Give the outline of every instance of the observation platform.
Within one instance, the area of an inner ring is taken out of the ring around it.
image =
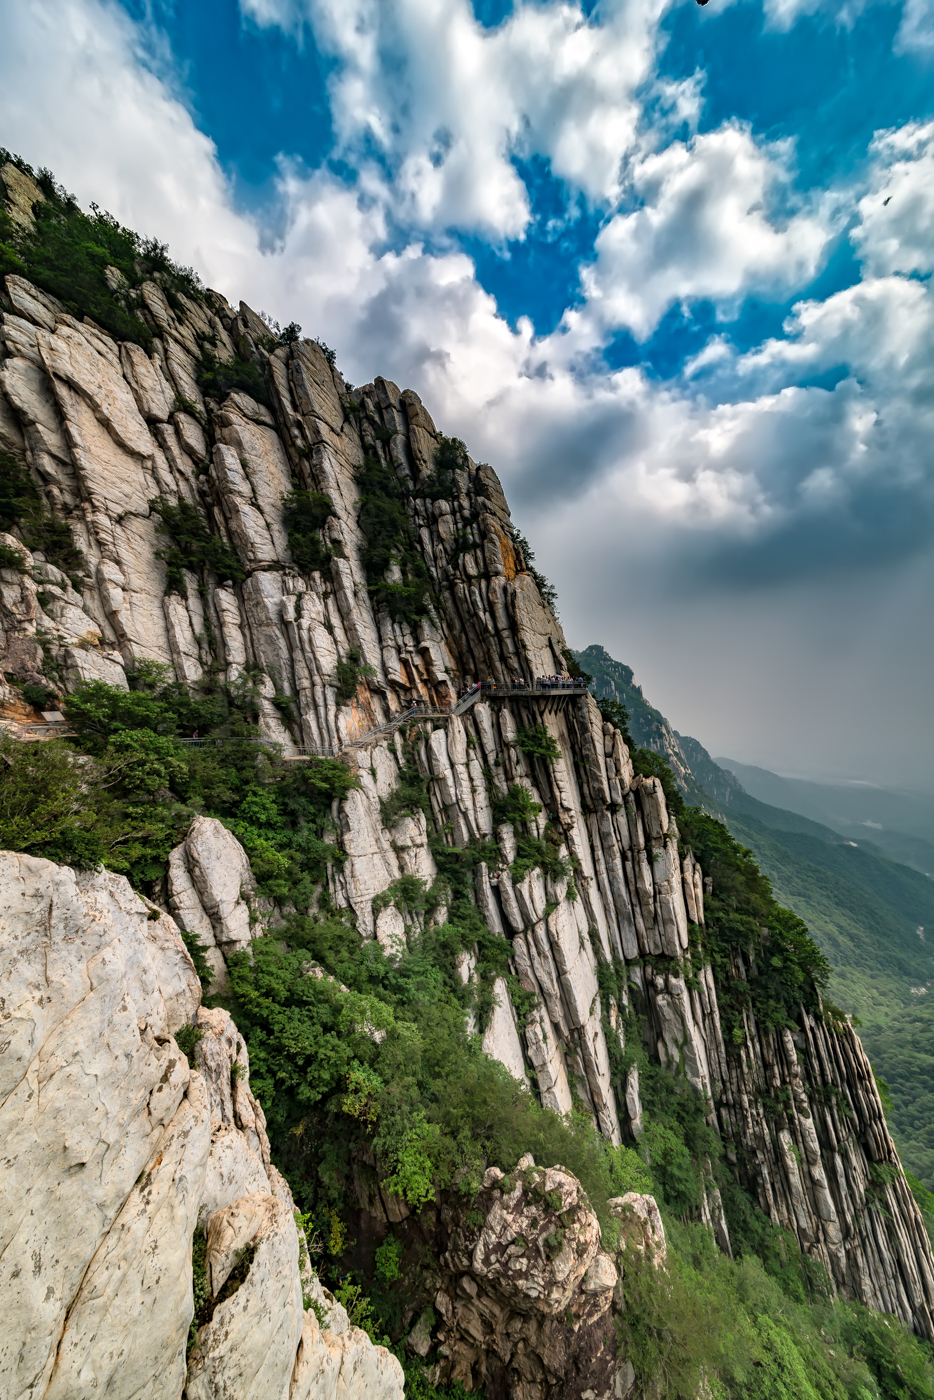
[[[535,701],[545,713],[555,713],[573,700],[589,693],[587,685],[576,681],[551,681],[543,680],[531,685],[512,683],[500,685],[494,682],[481,682],[462,696],[449,712],[456,715],[462,715],[479,700],[498,701],[521,699]]]

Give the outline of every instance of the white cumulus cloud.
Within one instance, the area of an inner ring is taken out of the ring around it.
[[[934,123],[909,123],[898,129],[878,133],[872,142],[873,176],[871,188],[858,203],[859,221],[852,236],[865,267],[871,274],[929,272],[934,271]]]
[[[620,191],[623,163],[636,145],[642,109],[637,92],[651,76],[658,40],[658,23],[668,0],[607,0],[590,16],[566,0],[542,4],[518,3],[503,23],[490,30],[478,23],[469,0],[241,0],[241,9],[253,22],[299,32],[305,23],[335,66],[329,81],[332,114],[342,152],[354,156],[373,181],[392,180],[391,198],[401,219],[420,228],[478,230],[499,238],[520,238],[532,217],[526,192],[512,159],[542,156],[554,174],[594,202],[613,200]],[[693,114],[691,81],[668,92],[669,103]]]
[[[748,129],[731,123],[686,142],[676,141],[636,162],[630,174],[631,195],[639,207],[614,215],[596,239],[597,259],[583,277],[592,310],[605,327],[629,327],[638,338],[650,334],[670,304],[700,298],[729,303],[753,290],[785,292],[814,276],[828,236],[827,223],[813,212],[788,212],[780,207],[788,199],[790,153],[786,145],[769,149],[757,145]]]

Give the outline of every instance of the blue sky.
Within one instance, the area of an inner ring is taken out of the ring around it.
[[[930,743],[934,397],[934,0],[712,0],[703,8],[684,0],[198,0],[1,0],[0,141],[143,231],[159,235],[218,288],[328,341],[351,382],[382,374],[419,391],[439,424],[500,470],[516,515],[561,591],[563,621],[574,645],[599,640],[632,665],[672,721],[721,752],[795,772],[934,783],[934,747]]]
[[[658,76],[680,82],[704,72],[704,102],[694,129],[708,132],[730,119],[746,122],[761,139],[796,142],[795,187],[802,191],[855,174],[864,164],[873,132],[934,114],[934,84],[929,56],[915,48],[892,52],[902,19],[900,6],[887,3],[866,7],[853,22],[841,23],[828,12],[802,16],[788,30],[770,26],[759,4],[726,5],[719,9],[683,4],[667,13],[659,28]],[[270,216],[280,156],[285,153],[311,170],[329,161],[334,143],[326,81],[335,64],[315,46],[313,29],[301,34],[258,22],[229,0],[153,4],[124,0],[125,11],[137,22],[155,19],[169,43],[185,98],[197,123],[216,143],[218,158],[242,206]],[[587,259],[607,208],[582,206],[573,188],[551,174],[547,161],[511,156],[531,197],[533,220],[520,239],[491,242],[458,229],[458,242],[475,262],[479,282],[495,297],[500,313],[513,325],[521,314],[530,317],[539,335],[555,330],[566,308],[580,299],[578,264]],[[812,283],[775,302],[750,298],[729,324],[729,336],[743,350],[779,330],[791,304],[803,295],[821,297],[859,280],[859,267],[847,239],[841,235]],[[609,364],[642,363],[667,378],[702,344],[717,308],[701,301],[687,318],[676,309],[646,345],[625,334],[607,349]],[[514,11],[504,0],[476,0],[472,9],[479,23],[492,30]],[[249,92],[249,119],[244,119],[244,92]]]
[[[700,68],[704,74],[704,103],[695,129],[708,132],[729,119],[747,122],[762,139],[796,141],[796,187],[803,191],[859,171],[874,132],[934,113],[934,83],[928,56],[915,50],[892,52],[902,17],[897,4],[870,5],[852,24],[840,24],[827,14],[805,15],[787,31],[770,28],[759,5],[726,6],[719,11],[683,4],[665,16],[657,74],[676,81],[688,79]],[[326,80],[332,65],[307,32],[300,41],[275,26],[259,27],[228,0],[201,0],[197,5],[169,4],[157,11],[196,122],[215,141],[220,162],[244,204],[260,211],[268,199],[283,151],[312,169],[328,160],[333,143]],[[588,256],[605,208],[574,208],[574,191],[551,175],[546,162],[513,158],[531,197],[534,221],[522,238],[497,245],[466,235],[460,242],[476,262],[479,278],[510,322],[528,314],[540,334],[551,331],[578,294],[577,263]],[[859,280],[859,267],[845,239],[841,239],[831,268],[781,303],[756,304],[731,324],[730,333],[745,348],[779,329],[787,307],[802,294],[821,296]],[[684,354],[682,328],[668,325],[644,357],[666,375]],[[477,19],[490,29],[503,21],[514,7],[498,2],[473,5]],[[125,0],[125,10],[138,22],[152,14],[150,5]],[[249,118],[244,121],[243,92],[249,91]]]

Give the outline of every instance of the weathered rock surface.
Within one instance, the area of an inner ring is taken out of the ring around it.
[[[635,1377],[631,1364],[618,1352],[615,1318],[623,1306],[623,1249],[630,1235],[651,1241],[651,1258],[656,1267],[664,1266],[664,1236],[659,1249],[655,1231],[662,1227],[654,1199],[631,1194],[614,1204],[623,1224],[620,1249],[613,1258],[601,1246],[599,1225],[575,1177],[560,1167],[538,1168],[528,1155],[508,1178],[491,1167],[468,1219],[454,1203],[442,1207],[441,1217],[449,1249],[441,1256],[442,1282],[433,1303],[437,1321],[434,1338],[425,1314],[409,1343],[412,1351],[438,1347],[437,1378],[527,1400],[615,1400],[628,1395]],[[470,1224],[475,1212],[484,1218],[481,1227]]]
[[[76,1304],[89,1267],[99,1260],[100,1288],[107,1287],[106,1241],[116,1224],[113,1250],[119,1258],[127,1231],[144,1230],[149,1203],[127,1204],[139,1178],[152,1169],[189,1086],[190,1068],[171,1037],[196,1009],[201,989],[170,919],[149,920],[147,909],[122,878],[106,874],[83,876],[45,861],[4,853],[0,858],[0,974],[5,1046],[0,1064],[0,1132],[5,1146],[0,1171],[2,1249],[0,1287],[5,1324],[0,1342],[0,1387],[11,1396],[44,1391],[52,1375],[67,1313]],[[187,1148],[207,1158],[190,1133]],[[175,1287],[191,1287],[182,1274]]]
[[[218,1396],[249,1396],[253,1400],[287,1400],[303,1324],[302,1294],[298,1266],[298,1238],[292,1212],[272,1196],[258,1192],[214,1213],[208,1221],[206,1261],[211,1292],[219,1294],[241,1251],[251,1245],[256,1249],[246,1279],[231,1297],[219,1303],[210,1322],[199,1330],[197,1342],[190,1358],[186,1391],[189,1400],[214,1400]]]
[[[253,879],[248,858],[242,846],[220,821],[207,817],[196,817],[183,843],[172,851],[169,858],[168,889],[170,906],[181,927],[198,937],[205,949],[205,955],[215,974],[215,986],[222,987],[226,982],[226,966],[223,955],[235,952],[247,946],[251,938],[251,912],[248,899],[253,887]]]
[[[187,1093],[169,1124],[157,1155],[144,1170],[92,1260],[68,1316],[45,1400],[81,1400],[105,1394],[159,1399],[180,1393],[185,1381],[185,1348],[192,1311],[190,1242],[198,1214],[210,1139],[204,1086],[198,1075],[191,1075]]]
[[[227,1011],[200,1008],[200,985],[174,921],[136,896],[124,878],[105,872],[85,875],[29,856],[0,852],[0,1132],[4,1146],[0,1169],[0,1390],[5,1400],[73,1400],[106,1394],[116,1400],[178,1400],[197,1397],[340,1396],[342,1400],[402,1400],[401,1367],[359,1331],[338,1342],[348,1319],[309,1275],[304,1286],[329,1315],[336,1336],[306,1322],[293,1202],[286,1183],[270,1162],[263,1113],[250,1090],[247,1049]],[[246,1279],[201,1330],[188,1367],[185,1350],[192,1316],[192,1237],[199,1219],[208,1227],[208,1268],[217,1292],[244,1244],[257,1246]],[[201,1032],[193,1070],[173,1036],[194,1021]]]

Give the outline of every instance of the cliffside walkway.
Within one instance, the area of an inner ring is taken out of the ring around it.
[[[384,723],[354,737],[341,746],[322,746],[298,747],[297,758],[336,757],[340,753],[352,750],[365,743],[391,734],[402,725],[413,720],[428,718],[449,718],[451,711],[445,708],[423,705],[414,705]]]
[[[426,705],[414,705],[382,724],[355,736],[340,747],[332,746],[299,747],[295,758],[332,757],[391,734],[402,725],[415,720],[429,718],[447,719],[464,714],[481,699],[497,701],[516,699],[528,699],[538,702],[546,713],[554,713],[568,704],[572,700],[588,693],[588,687],[582,683],[559,681],[543,681],[531,686],[516,683],[499,685],[493,682],[483,682],[471,689],[451,707],[438,707]]]
[[[517,699],[528,699],[538,702],[546,713],[554,713],[572,700],[588,693],[588,687],[582,683],[571,681],[540,681],[531,686],[515,683],[500,685],[493,682],[482,682],[458,700],[449,713],[456,715],[463,714],[479,700],[498,701]]]
[[[588,693],[587,687],[580,683],[557,681],[541,681],[532,686],[515,683],[503,685],[484,681],[471,689],[452,706],[413,705],[384,723],[359,734],[342,745],[301,746],[287,759],[335,758],[364,744],[390,735],[403,724],[417,720],[430,718],[447,719],[464,714],[481,699],[492,701],[522,699],[536,701],[546,713],[555,713],[572,700]],[[55,723],[35,724],[8,724],[0,728],[17,741],[30,742],[75,734],[73,728],[63,721]],[[266,737],[238,737],[228,738],[176,737],[176,742],[192,747],[201,748],[224,744],[253,744],[278,747],[277,741]]]
[[[0,734],[4,733],[15,740],[22,742],[31,742],[63,736],[74,735],[74,729],[64,721],[56,722],[24,724],[13,721],[0,722]]]

